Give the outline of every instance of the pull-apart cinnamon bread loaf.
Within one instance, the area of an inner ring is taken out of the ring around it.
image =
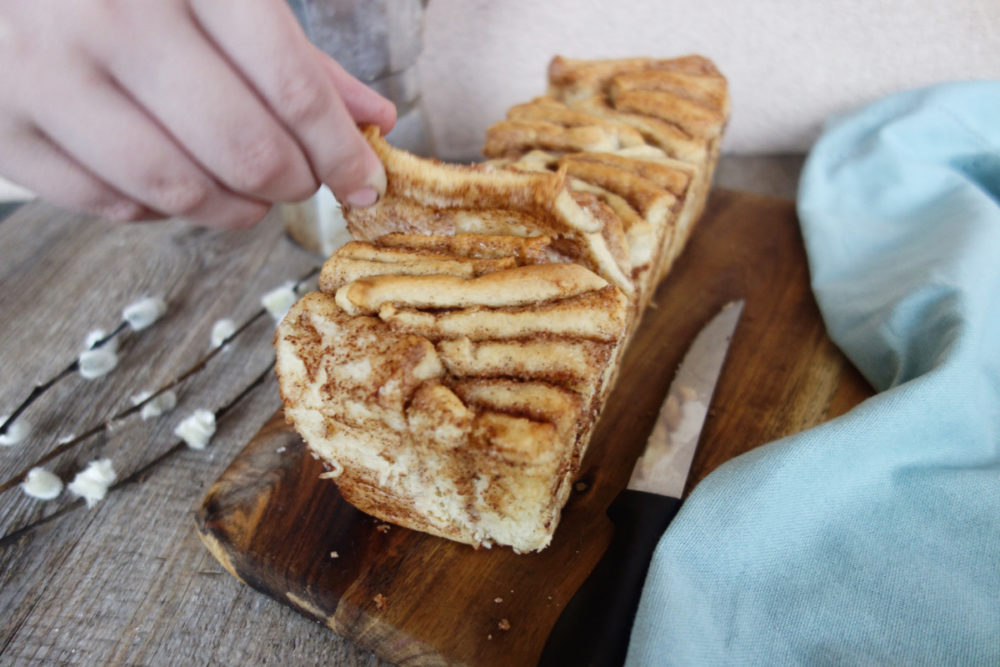
[[[354,241],[335,252],[323,266],[319,287],[293,307],[276,332],[277,370],[287,418],[326,465],[345,499],[377,518],[477,546],[508,545],[520,552],[543,549],[550,542],[600,411],[612,386],[622,351],[657,283],[681,249],[704,202],[728,110],[725,80],[703,57],[668,60],[577,61],[555,58],[550,67],[550,95],[518,106],[488,131],[485,152],[491,161],[469,167],[422,159],[391,147],[372,127],[364,133],[387,169],[387,193],[373,208],[344,210]]]

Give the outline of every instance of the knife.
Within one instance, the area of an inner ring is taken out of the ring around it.
[[[543,650],[539,665],[622,665],[625,659],[632,626],[653,552],[660,538],[679,509],[682,495],[698,442],[729,345],[744,306],[743,300],[727,304],[699,333],[690,346],[672,382],[641,456],[637,461],[626,489],[615,498],[607,512],[615,527],[615,533],[607,552],[561,614]]]

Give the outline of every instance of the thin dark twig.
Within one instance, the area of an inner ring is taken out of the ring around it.
[[[153,469],[186,448],[184,441],[178,441],[170,448],[128,476],[108,487],[109,491],[114,491],[123,486],[142,482]],[[54,520],[75,509],[84,505],[83,499],[79,499],[54,512],[29,524],[0,537],[0,550],[18,539],[25,534]],[[272,361],[258,376],[230,401],[214,412],[218,421],[235,407],[255,389],[261,385],[273,371],[275,361]]]
[[[47,381],[36,385],[31,392],[0,425],[0,436],[5,435],[10,425],[32,404],[59,381],[75,372],[80,366],[77,358],[55,376]],[[114,331],[94,343],[89,349],[97,349],[101,347],[127,327],[127,322],[122,321]]]

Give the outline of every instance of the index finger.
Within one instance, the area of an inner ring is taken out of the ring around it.
[[[385,174],[382,165],[358,130],[356,123],[312,45],[307,39],[284,0],[191,0],[191,6],[201,27],[296,139],[305,154],[318,180],[329,185],[339,200],[368,206],[385,193]]]
[[[384,136],[394,128],[396,120],[396,106],[346,71],[342,66],[317,47],[315,51],[319,62],[336,88],[350,114],[358,125],[377,125]]]

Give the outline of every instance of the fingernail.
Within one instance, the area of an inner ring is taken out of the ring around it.
[[[357,207],[368,207],[373,205],[379,200],[379,195],[376,189],[370,186],[366,186],[348,195],[346,200],[349,205]]]

